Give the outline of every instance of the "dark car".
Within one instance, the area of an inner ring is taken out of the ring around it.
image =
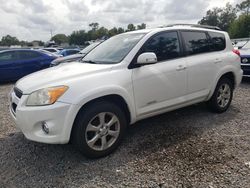
[[[243,76],[246,77],[250,77],[250,41],[248,41],[239,49],[241,58],[241,65],[243,72]]]
[[[42,51],[37,50],[21,49],[17,49],[13,50],[5,50],[0,52],[0,82],[16,81],[20,78],[36,71],[48,68],[51,62],[52,61],[58,57],[58,56],[54,55],[51,53],[45,53]]]
[[[93,43],[83,49],[83,50],[76,54],[67,56],[66,57],[62,57],[57,59],[53,61],[52,60],[51,66],[55,66],[60,64],[62,63],[66,63],[74,61],[79,61],[81,59],[93,49],[101,43],[102,42],[97,42]]]

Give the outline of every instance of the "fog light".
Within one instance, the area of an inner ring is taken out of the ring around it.
[[[49,134],[49,128],[47,124],[45,123],[47,122],[43,122],[42,125],[42,131],[43,129],[44,133]]]

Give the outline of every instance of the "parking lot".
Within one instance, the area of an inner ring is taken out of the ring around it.
[[[218,115],[209,112],[204,104],[199,104],[138,122],[128,130],[127,136],[119,149],[107,157],[96,160],[90,160],[85,158],[70,145],[49,145],[37,143],[26,140],[22,134],[16,129],[8,111],[8,94],[13,84],[0,85],[0,187],[203,187],[215,188],[220,187],[233,187],[248,188],[250,183],[250,81],[246,79],[236,91],[232,105],[228,112]]]

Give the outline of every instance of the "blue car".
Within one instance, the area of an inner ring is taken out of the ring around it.
[[[55,55],[51,53],[37,50],[21,49],[16,49],[14,50],[8,50],[0,51],[0,82],[4,82],[15,81],[22,77],[34,72],[37,71],[44,69],[49,67],[51,62],[52,61],[58,57],[58,56]]]
[[[62,56],[66,56],[76,54],[80,52],[80,50],[78,49],[63,49],[65,50],[61,50],[61,51],[57,53]]]

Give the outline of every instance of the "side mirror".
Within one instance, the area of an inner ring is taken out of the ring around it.
[[[145,52],[147,53],[143,53],[140,55],[139,56],[137,59],[137,64],[142,65],[152,64],[157,63],[157,58],[155,53],[151,52]]]

